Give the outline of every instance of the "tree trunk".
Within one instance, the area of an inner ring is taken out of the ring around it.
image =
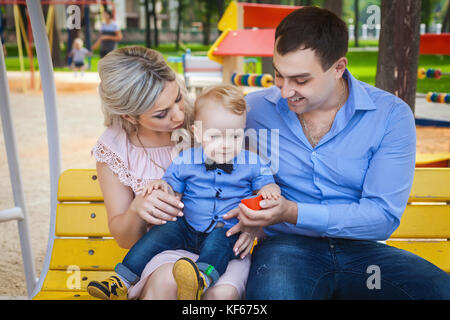
[[[450,1],[448,4],[446,13],[444,18],[443,21],[442,31],[443,33],[450,32]]]
[[[51,55],[54,67],[60,67],[60,68],[65,66],[65,62],[61,54],[60,43],[60,33],[59,29],[57,25],[57,20],[55,16],[53,26],[53,33],[52,50]]]
[[[149,4],[149,0],[145,0],[144,4],[145,12],[145,40],[146,46],[147,48],[151,48],[151,40],[150,21]]]
[[[429,34],[429,30],[432,13],[431,5],[430,0],[422,0],[421,11],[421,23],[425,24],[425,32]]]
[[[411,108],[414,113],[415,105],[420,36],[420,20],[421,0],[381,0],[381,30],[379,42],[379,49],[376,79],[376,86],[381,89],[391,92],[405,101]]]
[[[205,11],[205,15],[203,23],[203,45],[209,45],[210,41],[211,20],[211,14],[210,10]]]
[[[354,26],[354,41],[355,47],[359,47],[359,0],[354,0],[354,11],[355,15]]]
[[[180,40],[181,28],[182,20],[183,4],[183,0],[178,0],[177,17],[176,37],[176,50],[178,51],[180,47]]]
[[[158,48],[159,46],[159,35],[157,23],[156,3],[156,0],[152,0],[152,11],[154,26],[154,40],[155,48]]]
[[[203,1],[203,5],[204,15],[202,19],[203,35],[203,45],[209,45],[210,43],[211,20],[212,16],[212,12],[214,8],[214,5],[211,1],[207,0]]]
[[[329,10],[336,14],[338,17],[342,17],[343,9],[343,1],[341,0],[325,0],[324,3],[324,7]]]

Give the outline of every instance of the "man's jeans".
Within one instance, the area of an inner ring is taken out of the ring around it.
[[[378,242],[324,238],[315,238],[297,235],[284,234],[267,238],[255,247],[252,256],[252,263],[247,284],[246,298],[251,299],[450,299],[450,276],[443,271],[427,261],[411,253]]]
[[[140,276],[146,265],[154,256],[166,250],[184,249],[200,255],[196,263],[200,270],[211,277],[212,281],[211,285],[217,281],[220,276],[224,273],[230,260],[236,258],[233,251],[233,247],[239,235],[237,234],[230,237],[225,236],[228,229],[220,227],[214,229],[209,233],[198,232],[187,223],[183,216],[175,221],[167,222],[166,224],[154,226],[129,250],[122,263],[117,264],[115,271],[122,277],[132,284],[134,284],[139,280]]]

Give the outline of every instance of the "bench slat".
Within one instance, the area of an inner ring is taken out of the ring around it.
[[[413,184],[409,199],[409,202],[450,202],[450,170],[447,168],[416,168],[414,178]]]
[[[425,259],[443,270],[448,273],[450,273],[450,241],[433,242],[411,241],[387,241],[388,245],[403,249],[413,253]]]
[[[122,261],[128,250],[120,248],[114,239],[55,239],[50,264],[50,270],[67,270],[68,267],[75,265],[81,270],[103,270],[101,271],[113,270],[116,264]]]
[[[402,217],[399,228],[394,232],[391,238],[450,238],[450,205],[408,205]]]
[[[106,209],[103,203],[95,203],[91,204],[81,203],[62,203],[57,205],[56,228],[55,232],[56,236],[99,237],[111,237],[109,230]]]
[[[450,202],[450,175],[448,168],[416,168],[415,173],[414,180],[409,200],[409,202]],[[92,177],[96,176],[96,169],[70,169],[63,172],[60,177],[58,192],[58,201],[103,201],[103,197],[97,180]]]
[[[41,291],[32,299],[35,300],[100,300],[96,298],[91,296],[85,291],[85,292],[63,291]]]
[[[97,178],[97,174],[95,169],[70,169],[65,171],[60,175],[58,189],[58,193],[57,197],[59,202],[68,201],[103,201],[103,197]]]

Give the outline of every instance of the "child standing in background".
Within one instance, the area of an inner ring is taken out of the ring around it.
[[[75,38],[72,51],[69,53],[69,57],[73,57],[73,60],[71,68],[74,72],[75,77],[77,77],[77,72],[79,72],[81,76],[83,76],[86,69],[85,63],[85,59],[87,55],[92,57],[92,53],[89,50],[84,47],[83,46],[83,40],[79,38]]]

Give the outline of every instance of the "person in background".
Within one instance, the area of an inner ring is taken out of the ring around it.
[[[72,51],[68,54],[70,55],[68,56],[73,58],[73,60],[71,68],[74,72],[75,73],[75,77],[77,76],[77,72],[81,72],[80,73],[82,77],[86,69],[85,60],[86,55],[92,55],[92,54],[89,50],[84,47],[83,46],[83,40],[77,37],[74,41]]]
[[[117,43],[123,39],[123,36],[117,24],[112,18],[112,14],[110,10],[105,10],[103,14],[104,19],[104,23],[102,23],[100,31],[100,36],[93,46],[92,49],[93,51],[100,47],[100,57],[103,58],[107,54],[117,48]]]

